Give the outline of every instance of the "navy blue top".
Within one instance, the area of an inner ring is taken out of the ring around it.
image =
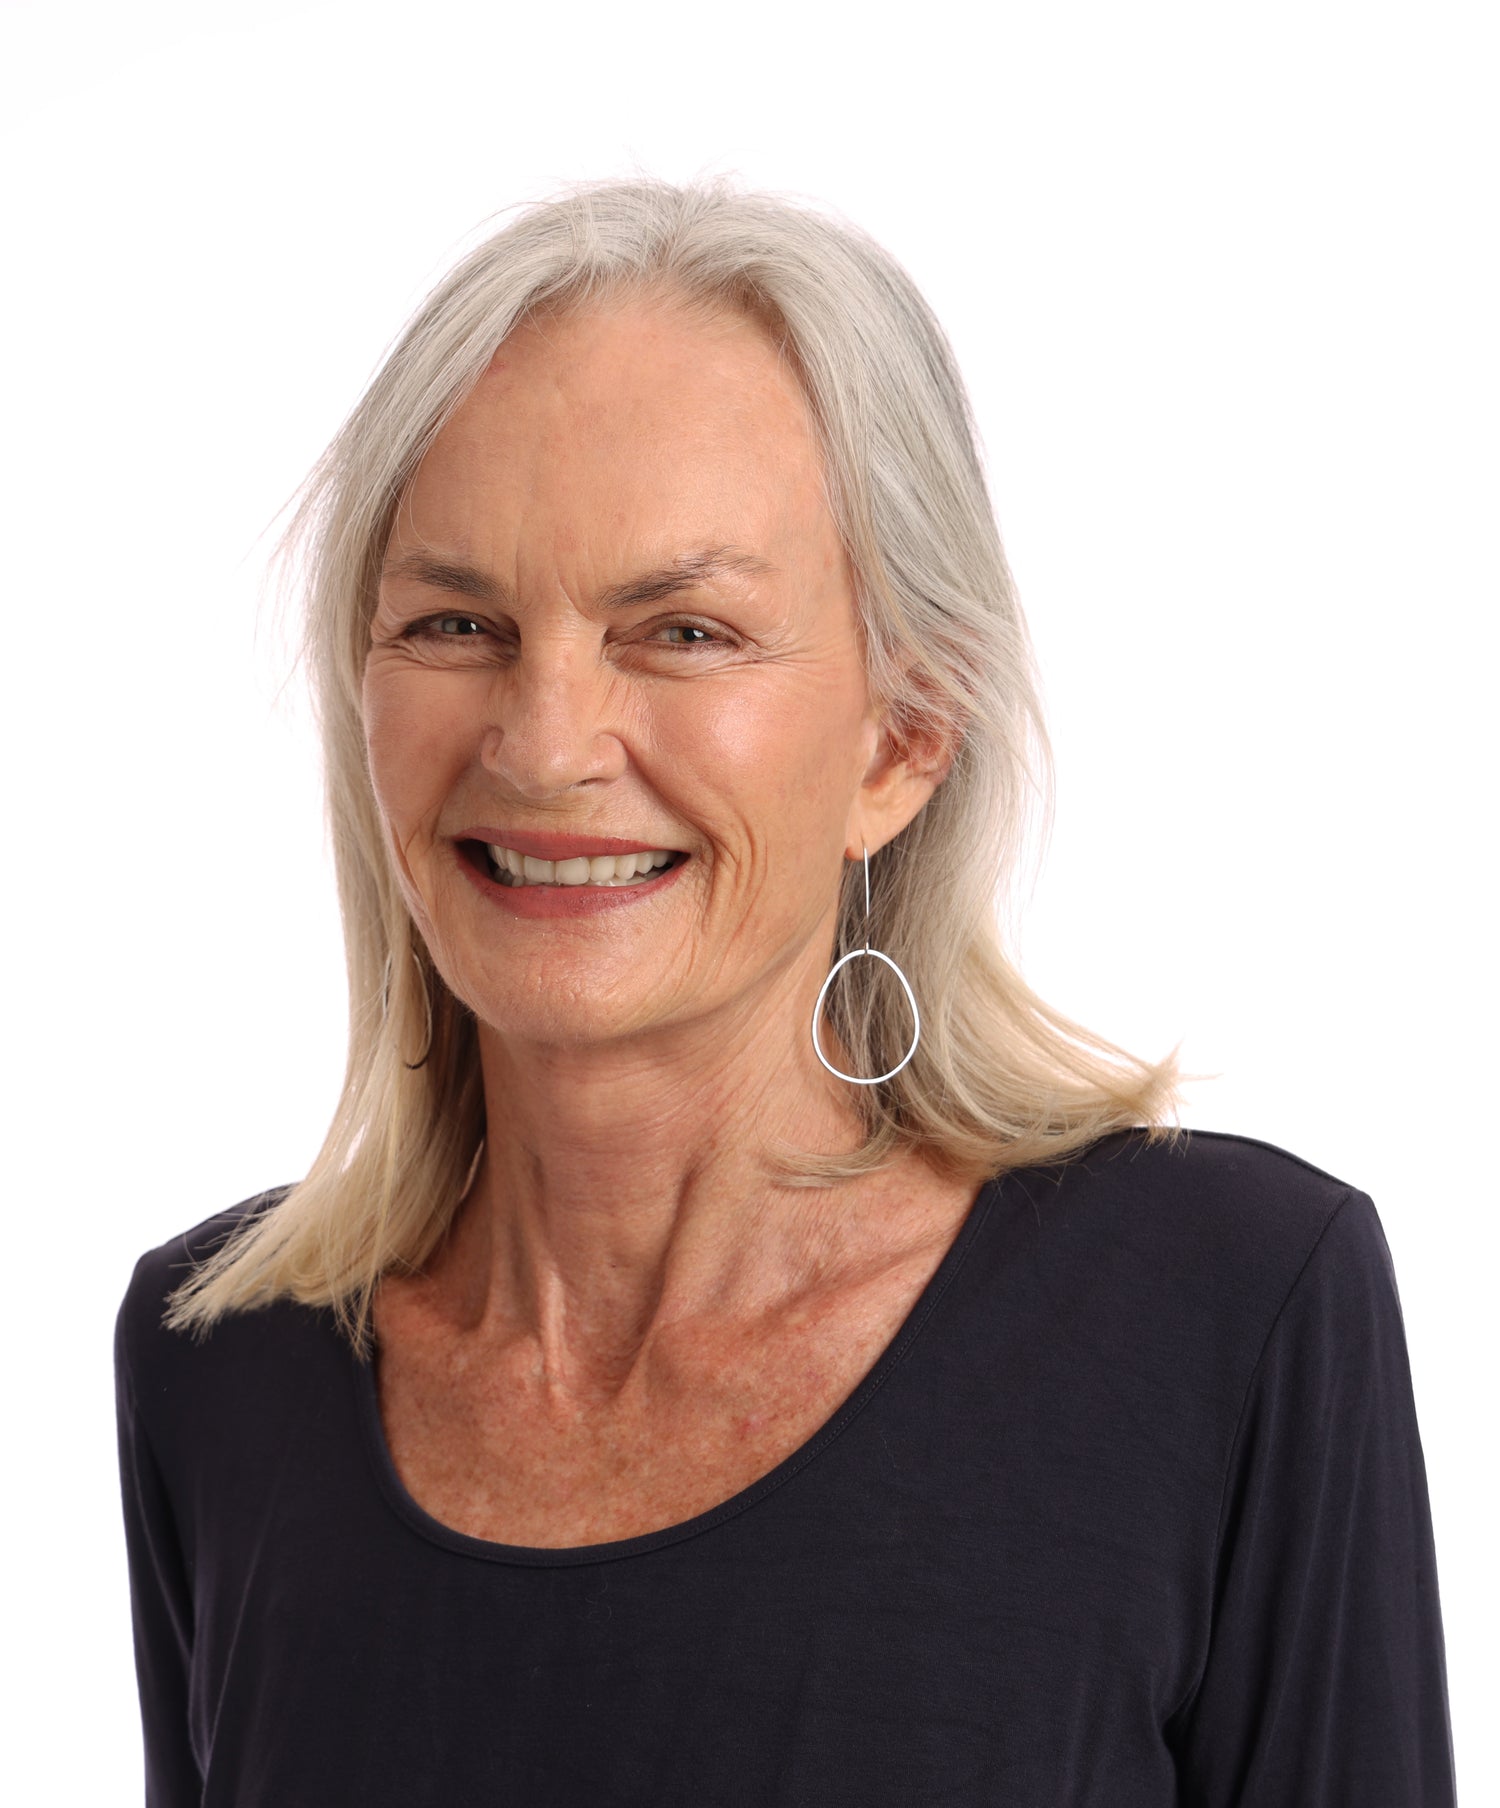
[[[120,1461],[151,1808],[470,1808],[980,1808],[1448,1808],[1455,1791],[1436,1559],[1399,1297],[1387,1244],[1372,1200],[1293,1156],[1246,1138],[1197,1131],[1168,1147],[1126,1131],[1067,1162],[989,1181],[893,1341],[821,1429],[768,1475],[711,1511],[648,1535],[575,1549],[517,1548],[448,1530],[412,1500],[389,1459],[370,1362],[360,1362],[326,1311],[284,1301],[222,1320],[204,1343],[160,1328],[165,1295],[246,1210],[274,1208],[284,1189],[219,1214],[139,1259],[117,1319]]]

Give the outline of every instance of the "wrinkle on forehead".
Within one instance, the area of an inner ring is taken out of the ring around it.
[[[849,563],[829,507],[816,428],[802,390],[763,327],[744,316],[721,312],[708,319],[673,295],[570,310],[539,325],[527,319],[498,349],[476,387],[445,425],[403,493],[397,537],[405,544],[442,542],[462,557],[476,554],[460,517],[523,534],[550,520],[554,542],[571,542],[579,530],[608,546],[612,535],[685,544],[789,537],[801,543],[801,559],[824,575]]]

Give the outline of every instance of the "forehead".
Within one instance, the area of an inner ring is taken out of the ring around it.
[[[794,374],[760,325],[737,313],[706,315],[671,298],[652,297],[597,305],[523,324],[498,349],[479,382],[439,433],[408,488],[397,538],[443,539],[475,556],[538,540],[603,549],[612,539],[703,538],[738,543],[805,541],[825,555],[834,530],[824,499],[821,462],[810,413]]]

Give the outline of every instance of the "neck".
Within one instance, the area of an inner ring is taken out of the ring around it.
[[[462,1330],[533,1342],[549,1375],[590,1375],[598,1388],[629,1375],[654,1337],[675,1323],[755,1320],[889,1244],[899,1215],[910,1217],[915,1161],[908,1156],[859,1185],[856,1210],[850,1186],[787,1187],[767,1160],[777,1142],[820,1152],[849,1152],[861,1139],[848,1088],[815,1060],[799,992],[777,1008],[716,1013],[711,1020],[603,1045],[522,1045],[481,1024],[480,1047],[489,1128],[483,1158],[442,1253],[443,1296]]]

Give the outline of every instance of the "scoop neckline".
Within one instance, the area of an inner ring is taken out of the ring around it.
[[[704,1533],[749,1509],[785,1484],[833,1443],[866,1407],[906,1357],[957,1275],[1005,1176],[988,1178],[980,1187],[948,1249],[892,1337],[860,1381],[818,1429],[773,1469],[723,1502],[679,1523],[626,1539],[569,1547],[534,1547],[487,1540],[458,1531],[428,1513],[407,1490],[394,1465],[379,1412],[374,1347],[363,1357],[344,1341],[365,1447],[379,1491],[387,1504],[406,1525],[429,1542],[456,1553],[488,1561],[539,1567],[569,1566],[643,1555]]]

